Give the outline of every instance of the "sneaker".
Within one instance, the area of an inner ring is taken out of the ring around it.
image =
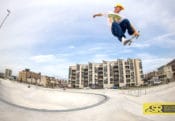
[[[122,44],[125,45],[131,40],[127,40],[125,37],[121,37],[123,38],[120,40],[122,40]]]
[[[123,46],[126,40],[125,36],[124,38],[123,36],[121,39]]]

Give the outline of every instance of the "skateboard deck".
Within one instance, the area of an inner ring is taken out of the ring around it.
[[[123,45],[127,45],[129,46],[136,40],[134,39],[138,39],[140,35],[138,36],[132,36],[130,39],[126,40],[125,44]],[[140,31],[137,32],[140,33]]]

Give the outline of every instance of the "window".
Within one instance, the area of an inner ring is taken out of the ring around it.
[[[142,63],[140,61],[139,66],[141,70],[142,68]]]
[[[130,75],[126,75],[126,78],[130,78]]]

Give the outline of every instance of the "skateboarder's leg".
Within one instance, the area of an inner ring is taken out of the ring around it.
[[[113,22],[112,25],[111,30],[113,35],[117,37],[118,37],[119,41],[122,41],[122,37],[126,37],[125,36],[123,32],[121,27],[120,26],[117,22]]]
[[[128,34],[131,35],[133,35],[134,31],[131,25],[129,20],[128,19],[124,19],[124,20],[120,22],[120,26],[124,34],[126,31],[127,30],[128,30]]]

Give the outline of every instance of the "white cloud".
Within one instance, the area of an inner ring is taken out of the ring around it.
[[[144,73],[150,72],[151,71],[156,70],[161,66],[166,64],[175,58],[171,57],[167,57],[169,58],[156,56],[148,53],[141,53],[136,55],[138,59],[139,57],[142,61]]]
[[[74,47],[76,46],[71,45],[67,48],[72,49],[76,48]]]
[[[91,62],[100,63],[104,60],[111,60],[111,59],[108,55],[102,54],[95,54],[97,55],[93,55],[95,56],[91,58],[93,59],[90,59]]]
[[[32,68],[30,69],[36,72],[41,72],[42,76],[43,75],[53,76],[63,78],[68,78],[68,70],[69,66],[74,64],[76,64],[72,62],[70,56],[72,55],[61,53],[63,54],[58,54],[52,55],[54,54],[45,55],[41,55],[33,56],[30,58],[31,62],[29,61],[30,63],[29,68]]]
[[[141,49],[146,48],[147,48],[151,46],[150,44],[142,42],[143,43],[134,43],[136,42],[132,43],[133,44],[129,47],[136,48],[143,48]]]
[[[150,5],[150,1],[144,0],[139,1],[137,0],[132,0],[131,3],[127,1],[126,4],[127,7],[126,12],[127,12],[126,14],[134,23],[135,26],[136,24],[136,28],[140,28],[141,30],[147,28],[147,29],[152,27],[153,26],[160,26],[166,30],[167,30],[170,32],[175,30],[173,26],[175,23],[175,17],[173,11],[175,10],[174,7],[171,6],[175,4],[175,1],[173,0],[169,0],[160,2],[159,0],[153,0]],[[134,3],[134,5],[129,5],[132,3]]]
[[[131,47],[132,48],[136,48],[143,49],[151,47],[155,47],[153,48],[158,47],[167,48],[171,49],[175,47],[175,33],[173,32],[169,32],[171,33],[166,33],[162,35],[155,36],[148,40],[144,40],[141,38],[137,39],[139,40],[134,40],[134,41],[129,48]]]
[[[165,33],[165,34],[154,37],[152,39],[145,41],[145,43],[151,46],[159,46],[165,48],[174,48],[175,46],[175,33],[173,32],[169,33]]]
[[[57,75],[67,75],[67,70],[69,65],[82,62],[86,63],[89,61],[100,62],[103,60],[110,60],[116,57],[121,58],[132,55],[137,55],[145,61],[145,69],[149,70],[162,63],[168,61],[165,54],[161,57],[155,56],[156,52],[146,55],[140,55],[136,48],[143,49],[149,49],[149,47],[162,47],[167,49],[171,49],[175,47],[174,34],[175,18],[174,13],[174,0],[161,1],[155,0],[150,3],[150,1],[142,0],[141,1],[135,0],[118,0],[117,2],[123,3],[126,9],[122,13],[127,16],[138,30],[145,31],[142,38],[153,38],[151,40],[136,42],[130,47],[124,47],[121,45],[115,45],[111,34],[104,18],[96,20],[92,19],[92,14],[100,12],[105,12],[109,10],[113,10],[113,7],[116,1],[110,0],[106,1],[96,0],[76,0],[72,2],[69,0],[60,1],[60,0],[12,0],[1,0],[0,9],[0,22],[6,14],[6,8],[10,9],[12,13],[0,31],[0,53],[1,57],[0,62],[0,68],[9,67],[17,71],[18,71],[27,67],[35,71],[41,71],[45,73]],[[150,35],[150,28],[154,31],[158,33],[159,29],[161,29],[169,34],[163,35],[157,34],[157,36]],[[158,62],[160,59],[160,63],[155,64],[154,66],[150,66],[152,62]],[[105,38],[102,43],[98,42],[101,38]],[[151,28],[154,24],[157,28]],[[48,51],[52,49],[56,51]],[[98,41],[94,40],[98,38]],[[142,57],[146,56],[146,58]]]
[[[43,65],[36,68],[32,68],[35,70],[42,73],[42,75],[55,76],[55,77],[58,76],[61,78],[68,78],[68,69],[69,65],[68,67],[69,63],[67,62],[63,62],[65,63],[51,64]]]
[[[53,55],[37,55],[39,56],[34,56],[30,58],[31,60],[37,63],[48,63],[52,62],[56,60],[56,57]]]
[[[93,52],[99,51],[104,49],[104,47],[97,45],[97,47],[93,47],[87,50]]]

